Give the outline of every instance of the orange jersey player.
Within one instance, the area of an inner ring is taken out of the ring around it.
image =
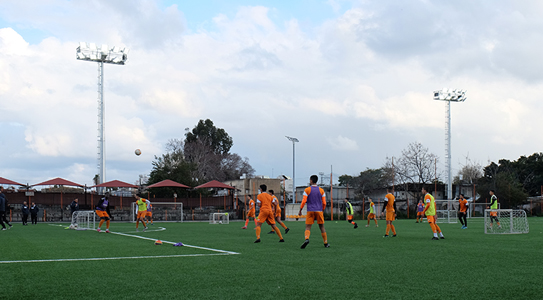
[[[257,204],[260,208],[256,229],[256,233],[257,239],[254,243],[260,243],[261,226],[265,222],[271,225],[274,230],[280,238],[279,242],[285,242],[279,230],[275,224],[275,220],[273,211],[272,206],[273,196],[267,192],[267,186],[263,183],[260,187],[261,193],[257,197]]]
[[[436,223],[436,209],[435,200],[433,196],[429,193],[428,192],[426,187],[422,187],[422,194],[425,195],[425,200],[424,200],[426,204],[423,212],[426,216],[427,220],[431,227],[433,232],[434,238],[433,236],[432,240],[439,240],[438,236],[438,232],[439,234],[441,239],[445,239],[444,238],[443,234],[440,228]]]
[[[253,218],[255,224],[255,228],[257,225],[257,221],[255,211],[255,202],[252,198],[251,195],[248,195],[249,201],[246,219],[245,226],[242,227],[242,229],[247,229],[247,226],[251,217]]]
[[[390,188],[387,188],[387,192],[388,192],[384,199],[385,203],[382,210],[382,216],[384,213],[386,209],[386,225],[387,223],[386,233],[383,237],[388,237],[389,235],[389,231],[392,230],[393,236],[394,237],[396,237],[396,233],[394,225],[391,223],[395,220],[396,214],[396,207],[395,198],[392,193],[394,189]]]
[[[370,202],[369,207],[370,205],[368,217],[368,221],[366,227],[369,227],[370,221],[373,217],[373,219],[375,222],[376,227],[378,227],[378,222],[376,218],[375,209],[375,207],[374,203],[371,198],[368,198],[368,199]]]
[[[466,219],[468,205],[468,201],[465,199],[463,194],[460,194],[459,199],[459,206],[458,217],[462,225],[462,229],[467,229],[467,217]]]
[[[327,234],[325,229],[324,222],[323,212],[326,206],[326,198],[325,193],[323,189],[317,186],[318,179],[318,175],[311,175],[310,180],[310,186],[305,189],[303,194],[303,198],[298,215],[301,216],[302,214],[302,210],[307,202],[307,211],[305,225],[306,223],[305,234],[305,240],[301,247],[303,250],[309,243],[310,231],[313,224],[316,218],[323,240],[324,244],[326,248],[330,247],[327,240]]]
[[[288,233],[288,232],[290,229],[286,227],[286,226],[281,220],[281,209],[279,203],[279,201],[275,195],[273,190],[269,190],[269,192],[272,196],[273,197],[272,204],[272,209],[274,213],[274,217],[277,223],[282,226],[285,230],[285,234]],[[276,232],[273,230],[268,233],[269,234],[273,234]]]
[[[420,223],[422,223],[424,218],[424,212],[423,214],[424,209],[424,205],[425,207],[423,200],[419,200],[419,203],[417,205],[417,219],[416,223],[419,223],[419,217],[420,219]]]

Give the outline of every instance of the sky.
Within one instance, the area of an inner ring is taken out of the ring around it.
[[[98,63],[77,60],[75,54],[79,41],[128,47],[130,51],[126,65],[104,65],[104,83],[106,158],[106,180],[119,180],[135,183],[141,174],[149,174],[154,158],[163,154],[169,139],[184,139],[185,128],[192,129],[200,119],[211,119],[217,127],[225,129],[235,143],[230,151],[246,157],[259,175],[274,177],[293,174],[293,146],[284,136],[296,137],[296,185],[306,185],[310,175],[322,172],[335,179],[342,174],[356,175],[365,169],[382,167],[387,157],[398,157],[410,143],[419,142],[439,156],[438,169],[443,173],[445,166],[445,102],[433,101],[433,91],[445,88],[466,90],[467,101],[451,104],[452,166],[454,175],[468,160],[483,165],[503,159],[513,160],[542,151],[543,141],[538,135],[542,127],[543,62],[541,51],[543,44],[543,1],[409,1],[401,0],[379,1],[308,0],[292,1],[236,0],[230,1],[110,0],[1,0],[0,5],[0,176],[19,182],[33,184],[59,176],[88,186],[97,172],[98,100],[97,83]],[[141,149],[141,156],[134,155],[134,149]]]

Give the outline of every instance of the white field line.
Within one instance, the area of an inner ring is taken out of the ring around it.
[[[230,255],[233,254],[241,254],[236,252],[228,251],[217,249],[203,247],[190,245],[184,244],[184,247],[188,247],[193,248],[217,252]],[[109,233],[125,236],[138,238],[148,240],[155,241],[158,239],[152,238],[144,237],[136,235],[127,234],[118,232],[111,232]],[[172,244],[172,245],[177,243],[174,242],[166,241],[162,240],[163,243]]]
[[[112,260],[138,259],[163,258],[188,257],[206,256],[229,255],[233,253],[215,253],[213,254],[196,254],[174,255],[170,255],[148,256],[143,256],[121,257],[116,257],[94,258],[86,258],[64,259],[54,259],[32,260],[27,260],[5,261],[0,261],[0,264],[19,263],[27,263],[50,262],[60,262],[83,261],[89,261]]]

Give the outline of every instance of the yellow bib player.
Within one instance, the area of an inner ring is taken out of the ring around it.
[[[146,205],[147,200],[143,198],[141,198],[138,194],[134,195],[138,209],[136,224],[136,231],[139,231],[138,227],[140,221],[144,227],[143,231],[146,231],[147,227],[145,221],[145,217],[147,213],[147,203]]]
[[[371,202],[369,203],[370,209],[369,207],[368,221],[366,227],[369,227],[370,221],[372,218],[375,222],[376,227],[378,227],[378,222],[376,218],[375,209],[375,205],[371,198],[369,198],[367,199]]]
[[[436,216],[436,209],[435,200],[433,196],[427,191],[426,187],[423,187],[422,190],[423,195],[425,195],[425,201],[426,205],[424,210],[423,212],[426,216],[427,220],[431,227],[433,232],[434,238],[433,236],[432,240],[439,240],[438,236],[438,232],[439,234],[441,239],[445,239],[440,228],[436,223],[437,220],[435,214]]]
[[[358,228],[358,227],[357,223],[353,221],[354,210],[353,209],[351,203],[350,203],[348,198],[345,198],[346,212],[346,221],[354,225],[354,229]]]

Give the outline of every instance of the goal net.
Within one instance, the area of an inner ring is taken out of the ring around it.
[[[210,214],[210,224],[229,224],[229,214],[227,213],[214,213]]]
[[[88,211],[75,211],[72,215],[72,221],[70,227],[71,228],[79,230],[94,230],[96,227],[96,215],[94,211],[90,210]]]
[[[458,201],[452,200],[435,200],[436,207],[436,211],[437,223],[458,223],[457,212]]]
[[[179,202],[151,202],[152,208],[151,213],[152,211],[151,219],[152,217],[153,222],[183,222],[184,218],[183,213],[183,203]],[[136,202],[132,202],[131,207],[131,221],[135,222],[137,218],[138,207]],[[149,219],[148,215],[145,219]]]
[[[304,207],[302,211],[302,215],[300,216],[298,215],[301,204],[299,203],[292,203],[290,204],[286,204],[285,211],[285,220],[288,221],[305,221],[307,210],[307,206]]]
[[[529,233],[529,227],[526,213],[524,210],[502,209],[486,209],[484,212],[484,228],[485,234],[514,234]]]

